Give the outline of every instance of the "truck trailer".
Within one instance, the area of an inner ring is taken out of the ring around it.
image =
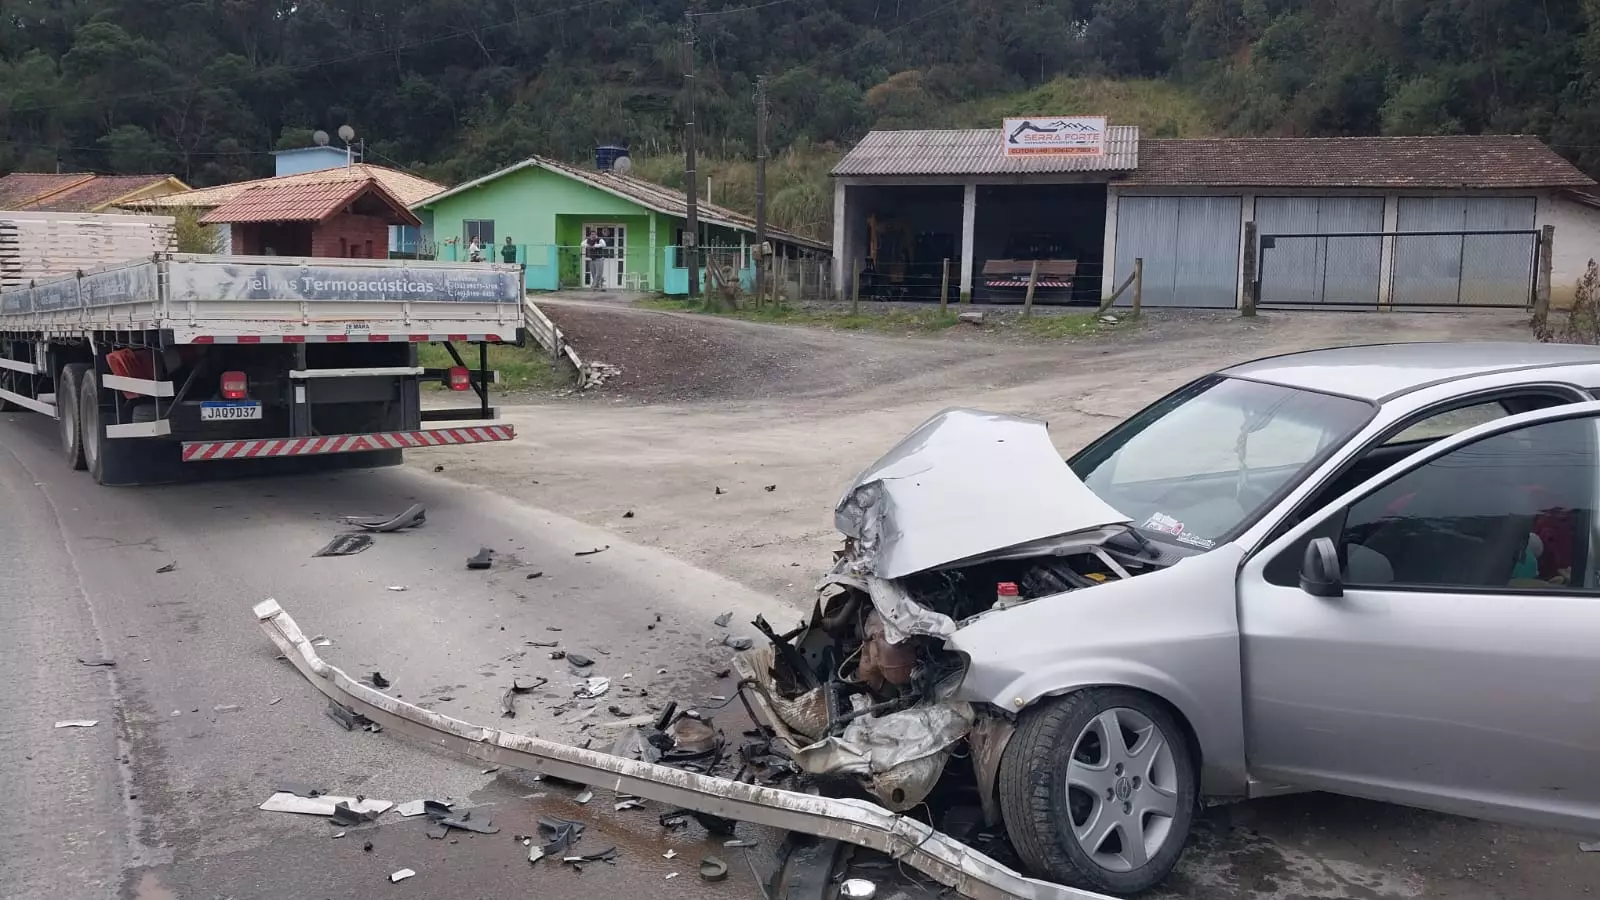
[[[73,469],[87,469],[101,484],[132,484],[179,478],[183,464],[340,455],[350,465],[396,465],[405,449],[512,440],[514,428],[496,421],[488,390],[497,377],[488,367],[487,345],[524,340],[522,277],[519,266],[376,260],[192,255],[160,252],[135,261],[31,281],[28,286],[0,292],[0,410],[25,409],[58,419],[62,455]],[[475,404],[423,410],[422,390],[432,383],[477,395]],[[418,346],[424,342],[444,345],[455,365],[443,369],[419,366]]]

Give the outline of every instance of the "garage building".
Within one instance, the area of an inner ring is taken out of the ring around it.
[[[950,261],[950,296],[985,302],[1015,302],[1022,292],[996,272],[996,260],[1044,260],[1036,303],[1091,302],[1110,295],[1144,259],[1143,303],[1148,306],[1234,308],[1245,294],[1248,223],[1254,224],[1262,306],[1325,308],[1527,306],[1536,288],[1542,231],[1551,226],[1552,305],[1567,306],[1588,259],[1600,255],[1600,200],[1592,193],[1595,183],[1535,137],[1516,135],[1356,138],[1146,140],[1134,126],[1109,126],[1100,153],[1016,158],[1002,153],[1002,130],[871,132],[835,166],[834,282],[848,290],[855,272],[862,272],[863,297],[937,299],[947,257]]]

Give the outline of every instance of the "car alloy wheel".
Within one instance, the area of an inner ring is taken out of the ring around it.
[[[1107,871],[1123,873],[1142,867],[1160,851],[1170,837],[1178,804],[1178,774],[1170,741],[1154,722],[1138,710],[1114,707],[1098,714],[1085,725],[1074,742],[1067,771],[1067,802],[1074,838],[1091,861]]]

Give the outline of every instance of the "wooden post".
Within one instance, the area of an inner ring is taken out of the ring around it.
[[[805,299],[804,276],[807,269],[806,260],[802,258],[798,262],[798,274],[797,299],[802,301]]]
[[[950,259],[946,257],[943,261],[943,270],[940,297],[940,311],[941,315],[947,314],[948,308],[948,299],[950,275]]]
[[[1132,305],[1132,317],[1137,318],[1141,315],[1142,295],[1142,284],[1143,258],[1136,258],[1134,262]]]
[[[1259,257],[1257,224],[1252,221],[1244,224],[1243,273],[1242,281],[1243,295],[1241,299],[1241,316],[1253,318],[1256,314],[1257,294],[1259,283],[1258,261]]]
[[[1539,265],[1535,285],[1533,319],[1535,323],[1543,322],[1548,316],[1550,303],[1553,272],[1553,225],[1545,225],[1541,231],[1539,247]]]
[[[1031,313],[1037,280],[1039,265],[1039,260],[1035,259],[1032,263],[1023,308],[1023,317],[1031,317]]]
[[[851,315],[859,315],[860,287],[860,269],[858,267],[854,269],[853,276],[852,300]]]

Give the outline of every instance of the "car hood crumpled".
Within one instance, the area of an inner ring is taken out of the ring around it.
[[[1043,421],[968,409],[947,409],[924,422],[857,478],[835,509],[836,528],[856,542],[852,568],[859,574],[891,579],[970,560],[1010,548],[1076,533],[1127,524],[1130,520],[1095,495],[1070,469],[1052,444]]]

